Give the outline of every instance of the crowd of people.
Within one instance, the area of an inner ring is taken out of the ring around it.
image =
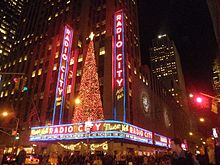
[[[200,152],[196,155],[189,152],[185,151],[181,148],[181,143],[180,139],[176,138],[171,140],[171,149],[166,151],[160,152],[156,152],[150,155],[136,155],[130,152],[126,154],[122,152],[120,152],[113,154],[95,154],[85,155],[69,153],[63,156],[55,153],[50,153],[50,155],[44,156],[40,158],[40,164],[45,165],[49,164],[54,165],[220,165],[220,147],[216,146],[213,139],[207,139],[207,147],[202,146],[199,148]]]
[[[136,155],[130,151],[126,154],[122,152],[116,152],[113,154],[83,154],[66,152],[64,155],[60,155],[55,152],[51,152],[47,155],[38,155],[40,165],[220,165],[220,147],[215,144],[214,139],[208,138],[206,142],[207,146],[201,146],[199,149],[199,154],[195,155],[189,152],[185,151],[181,148],[181,143],[180,139],[176,138],[171,140],[171,149],[161,152],[156,152],[150,155]],[[25,155],[24,150],[21,150],[18,156],[17,160],[17,164],[24,164]]]

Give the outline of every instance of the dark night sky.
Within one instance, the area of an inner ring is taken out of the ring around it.
[[[212,93],[211,78],[212,80],[211,74],[212,70],[211,69],[212,61],[215,56],[217,48],[211,20],[207,5],[205,0],[139,0],[139,14],[140,38],[142,58],[142,63],[146,63],[149,64],[149,48],[151,44],[151,40],[159,34],[165,33],[169,35],[172,40],[174,40],[180,55],[186,86],[189,91],[201,91],[207,93]]]

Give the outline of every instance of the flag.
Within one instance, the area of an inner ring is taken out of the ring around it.
[[[211,110],[212,112],[218,114],[218,103],[214,98],[212,101]]]

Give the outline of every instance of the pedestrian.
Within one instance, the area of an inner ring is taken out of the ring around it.
[[[101,158],[98,156],[96,156],[93,162],[93,165],[102,165],[103,164]]]
[[[196,157],[200,164],[201,165],[208,165],[208,160],[205,153],[205,149],[204,146],[201,146],[197,149],[199,149],[199,153]]]
[[[206,155],[206,156],[208,160],[209,165],[220,165],[220,147],[216,145],[214,139],[213,140],[210,136],[210,138],[207,138],[206,142],[207,146],[205,151]]]
[[[181,140],[178,138],[173,138],[175,139],[171,139],[171,149],[173,153],[172,152],[171,160],[171,164],[174,165],[193,165],[195,164],[192,157],[190,157],[190,155],[185,152],[181,147]]]
[[[58,156],[56,152],[51,152],[49,156],[49,160],[48,160],[51,165],[58,165]]]
[[[16,161],[17,165],[24,165],[25,163],[26,156],[26,152],[23,147],[22,145],[20,148],[20,151],[16,158]]]

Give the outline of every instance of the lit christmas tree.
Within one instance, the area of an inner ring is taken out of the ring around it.
[[[88,49],[83,68],[82,72],[81,83],[80,85],[78,99],[81,101],[75,107],[75,109],[73,119],[73,123],[90,121],[103,120],[104,118],[102,105],[100,93],[98,76],[96,63],[94,51],[94,46],[93,39],[94,35],[95,34],[91,33],[90,38],[91,40],[89,44]]]

